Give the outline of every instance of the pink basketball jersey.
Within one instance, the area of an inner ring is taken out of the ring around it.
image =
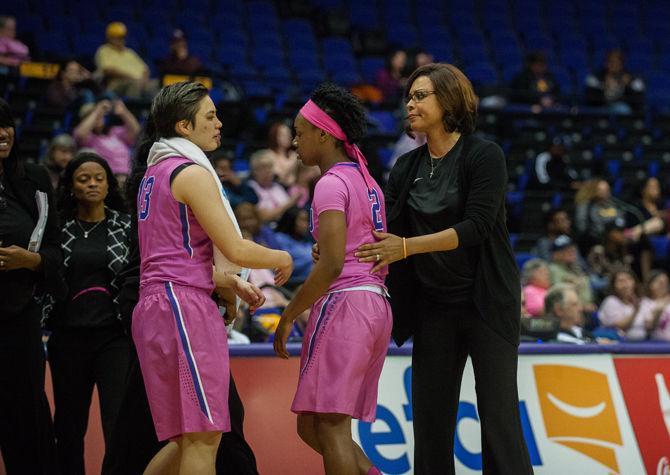
[[[347,228],[345,262],[340,276],[331,284],[330,291],[361,285],[376,285],[383,286],[388,267],[374,274],[370,274],[373,263],[359,263],[354,254],[360,245],[376,242],[372,230],[386,231],[386,222],[384,196],[378,184],[373,179],[373,189],[369,191],[357,164],[352,162],[340,162],[331,167],[320,179],[316,185],[310,215],[310,230],[314,238],[318,241],[318,215],[326,210],[337,210],[345,213]]]
[[[211,292],[214,287],[212,278],[213,264],[213,244],[187,205],[177,202],[171,193],[170,178],[173,171],[180,165],[194,162],[182,157],[169,157],[148,168],[140,185],[138,196],[138,226],[140,255],[141,259],[140,278],[140,288],[152,283],[167,282],[199,288]]]

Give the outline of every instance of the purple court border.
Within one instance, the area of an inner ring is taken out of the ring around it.
[[[599,345],[595,344],[583,345],[556,343],[522,343],[519,348],[519,355],[548,355],[599,354],[636,355],[670,355],[670,343],[664,342],[629,342],[610,345]],[[275,356],[272,343],[255,343],[248,345],[230,345],[230,356],[235,357],[260,357]],[[399,348],[391,344],[388,351],[388,356],[410,356],[412,352],[412,346],[411,341]],[[288,352],[293,356],[300,356],[301,344],[297,343],[287,344]]]

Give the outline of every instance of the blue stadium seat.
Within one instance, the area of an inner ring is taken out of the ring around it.
[[[331,80],[337,84],[344,87],[350,87],[360,83],[361,79],[357,72],[351,69],[342,69],[330,73]]]
[[[336,56],[327,55],[323,57],[324,65],[326,72],[332,75],[336,73],[341,71],[352,72],[356,72],[356,67],[354,58],[351,56],[340,55]]]
[[[411,48],[419,45],[418,32],[413,26],[401,23],[398,23],[394,25],[389,25],[386,31],[388,43],[406,48]]]
[[[104,32],[96,33],[82,33],[73,37],[73,49],[75,54],[79,55],[92,57],[96,52],[98,47],[102,45],[104,41]]]
[[[17,30],[20,35],[30,35],[40,31],[44,29],[45,25],[43,17],[40,15],[36,15],[32,15],[23,17],[17,19]],[[0,12],[4,7],[4,5],[0,7]]]
[[[516,252],[515,255],[516,262],[519,269],[522,269],[524,264],[531,259],[535,257],[533,254],[524,252]]]
[[[167,39],[163,37],[155,37],[147,40],[144,48],[147,58],[154,61],[160,60],[167,57],[169,53],[169,43]]]
[[[498,73],[494,67],[488,62],[478,62],[470,65],[465,68],[466,74],[476,88],[481,87],[496,86],[499,82],[499,78]]]
[[[316,41],[314,38],[310,38],[306,36],[299,37],[290,36],[286,38],[286,45],[288,50],[302,53],[303,54],[307,54],[318,55],[318,49]]]
[[[233,67],[239,64],[246,65],[246,50],[238,47],[233,43],[229,44],[227,43],[224,45],[220,45],[216,54],[218,61],[223,65],[227,67]]]
[[[368,112],[368,117],[371,127],[371,132],[377,132],[385,134],[394,134],[398,133],[399,123],[391,111],[373,111]]]
[[[240,49],[247,49],[249,45],[249,41],[247,36],[245,32],[241,30],[224,30],[219,32],[218,39],[216,46],[217,48],[222,47],[234,47]]]
[[[668,259],[669,256],[670,242],[666,236],[651,236],[650,239],[653,249],[655,258],[663,260]]]
[[[189,40],[188,44],[189,46],[189,52],[200,59],[205,64],[212,61],[212,49],[213,43],[209,41]]]
[[[298,72],[302,70],[316,70],[320,69],[317,56],[311,53],[305,53],[300,51],[296,51],[289,49],[288,60],[289,64],[293,69],[294,71]]]
[[[42,52],[50,55],[56,58],[66,58],[72,55],[72,47],[69,40],[69,35],[63,34],[62,31],[56,31],[43,30],[35,32],[36,41],[39,48]]]
[[[365,57],[360,60],[360,68],[361,74],[364,80],[371,84],[375,83],[376,75],[380,70],[384,68],[386,62],[384,58],[380,57]]]
[[[322,40],[321,44],[322,50],[325,56],[340,56],[351,57],[353,60],[353,53],[351,43],[347,40],[343,38],[339,37],[327,37]]]
[[[645,77],[654,67],[654,60],[652,55],[649,51],[641,50],[637,50],[628,54],[625,60],[626,69],[633,73]]]
[[[125,23],[132,23],[136,22],[137,18],[135,11],[131,6],[127,5],[112,5],[103,10],[103,17],[107,22],[118,21]]]
[[[379,27],[379,14],[376,5],[372,2],[355,1],[355,0],[349,3],[349,9],[350,21],[353,28],[363,31],[377,30]]]
[[[566,69],[562,67],[558,66],[551,66],[550,69],[551,73],[553,74],[560,89],[562,95],[570,96],[574,94],[575,90],[575,83],[572,74]]]

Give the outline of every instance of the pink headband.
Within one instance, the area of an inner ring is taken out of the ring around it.
[[[357,145],[349,143],[345,134],[339,125],[332,118],[310,99],[306,103],[300,110],[300,114],[313,125],[323,130],[344,143],[344,148],[347,156],[353,159],[358,164],[366,184],[369,190],[373,189],[373,181],[367,168],[367,161]]]

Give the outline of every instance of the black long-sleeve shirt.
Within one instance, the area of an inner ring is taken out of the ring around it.
[[[60,244],[60,233],[58,216],[52,194],[51,181],[45,168],[31,164],[19,164],[19,170],[10,176],[5,175],[2,180],[5,188],[4,196],[8,204],[0,213],[0,239],[2,247],[14,245],[27,249],[30,238],[38,219],[38,213],[35,194],[38,190],[47,194],[49,206],[48,217],[39,253],[42,260],[40,270],[34,271],[19,269],[8,271],[0,271],[0,321],[18,317],[31,300],[46,290],[53,295],[62,296],[66,289],[61,275],[62,255]]]
[[[458,157],[458,197],[454,200],[462,204],[462,209],[454,211],[456,224],[451,226],[438,216],[433,224],[436,229],[444,230],[451,227],[457,232],[459,243],[458,247],[466,251],[474,270],[471,298],[485,322],[512,344],[519,344],[520,280],[506,225],[505,194],[508,180],[504,154],[497,144],[470,135],[461,137],[462,147]],[[412,237],[412,231],[409,202],[412,187],[419,175],[421,160],[428,153],[426,144],[400,157],[391,172],[385,193],[389,232],[406,237]],[[391,303],[394,315],[394,338],[399,344],[412,335],[416,314],[413,302],[424,290],[417,273],[424,272],[415,265],[417,255],[391,265],[387,282],[391,295]]]

